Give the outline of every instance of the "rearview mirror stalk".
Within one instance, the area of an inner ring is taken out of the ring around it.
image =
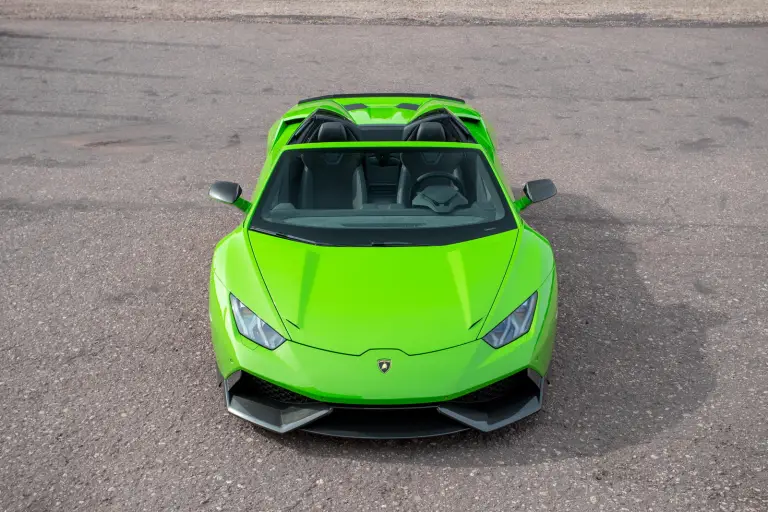
[[[519,211],[521,211],[528,207],[532,202],[529,198],[524,196],[518,199],[513,202],[514,207]]]
[[[235,207],[239,209],[245,213],[247,213],[251,206],[250,202],[241,197],[240,196],[233,204]]]

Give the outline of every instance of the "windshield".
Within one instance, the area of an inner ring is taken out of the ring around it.
[[[443,245],[481,237],[516,228],[515,221],[498,183],[481,150],[462,148],[334,148],[294,149],[283,152],[268,182],[252,220],[251,229],[275,235],[320,245],[360,246],[371,245]]]

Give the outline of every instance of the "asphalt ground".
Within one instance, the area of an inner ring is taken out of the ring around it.
[[[768,31],[764,28],[569,28],[333,26],[150,22],[138,23],[11,21],[0,21],[0,504],[1,510],[541,510],[768,511],[768,314],[768,208]],[[429,440],[386,442],[336,440],[303,434],[272,435],[226,413],[216,378],[207,322],[207,285],[212,246],[241,219],[237,210],[213,203],[205,194],[211,181],[230,178],[251,191],[260,170],[268,125],[299,98],[330,92],[428,90],[464,97],[494,124],[507,178],[517,188],[528,179],[552,177],[560,195],[525,211],[525,218],[553,242],[560,271],[560,319],[548,400],[542,413],[490,436],[470,433]]]
[[[385,2],[365,0],[55,0],[4,0],[0,5],[0,15],[16,19],[155,20],[224,20],[257,21],[264,23],[321,23],[419,25],[579,25],[636,26],[708,24],[768,24],[768,4],[763,0],[465,0],[389,0]]]

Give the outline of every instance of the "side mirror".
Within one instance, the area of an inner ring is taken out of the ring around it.
[[[557,190],[551,179],[540,179],[527,182],[523,188],[524,197],[515,201],[515,205],[520,211],[524,209],[532,203],[540,202],[550,198],[557,194]]]
[[[221,181],[217,181],[210,187],[208,195],[212,198],[221,202],[233,205],[245,212],[251,207],[251,203],[241,197],[242,189],[239,184],[233,182]]]

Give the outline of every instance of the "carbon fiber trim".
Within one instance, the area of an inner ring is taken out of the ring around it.
[[[328,436],[352,438],[395,439],[440,436],[471,429],[487,432],[504,427],[536,412],[541,408],[546,387],[546,379],[532,370],[526,370],[451,401],[437,403],[406,405],[363,405],[335,404],[320,402],[267,382],[244,372],[237,372],[223,382],[227,407],[232,414],[275,432],[284,433],[297,429]]]

